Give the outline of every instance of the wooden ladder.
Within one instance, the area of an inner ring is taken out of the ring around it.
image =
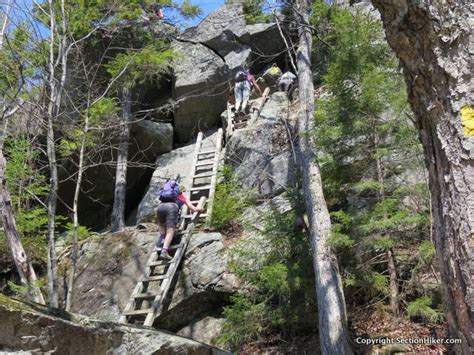
[[[137,324],[142,324],[146,326],[152,326],[156,317],[163,311],[164,303],[170,294],[171,287],[179,266],[183,258],[188,244],[198,220],[211,215],[213,198],[217,181],[217,175],[223,140],[223,130],[219,129],[215,144],[203,138],[202,132],[198,133],[193,163],[191,187],[187,193],[191,203],[205,210],[201,213],[188,214],[188,207],[183,205],[181,222],[169,250],[173,257],[170,261],[159,259],[160,248],[155,248],[150,255],[143,272],[136,285],[120,318],[120,323]],[[160,237],[159,233],[153,233],[157,241]]]
[[[227,106],[227,123],[226,136],[228,140],[232,136],[234,131],[238,129],[242,129],[246,127],[250,123],[252,123],[256,121],[260,115],[261,111],[267,100],[270,90],[268,86],[264,91],[257,107],[253,108],[252,114],[241,116],[237,116],[232,110],[233,106],[228,101]]]

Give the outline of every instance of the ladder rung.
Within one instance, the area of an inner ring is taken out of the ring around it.
[[[163,280],[169,277],[168,275],[160,275],[156,276],[148,276],[148,277],[141,280],[140,282],[147,282],[158,281]]]
[[[148,267],[161,266],[168,265],[175,262],[176,261],[175,259],[169,260],[162,259],[155,261],[148,264],[147,265]]]
[[[207,213],[202,213],[197,217],[202,218],[207,217]],[[183,217],[185,218],[192,218],[194,214],[190,215],[187,215]]]
[[[140,294],[133,295],[132,298],[135,299],[143,299],[154,298],[158,295],[156,294],[144,293],[138,293]]]
[[[148,314],[154,311],[150,308],[149,309],[131,310],[124,313],[124,315],[128,316],[141,315]]]
[[[211,177],[215,174],[213,173],[205,173],[207,174],[195,175],[191,178],[193,179],[202,178]]]
[[[199,167],[203,166],[212,165],[215,163],[213,162],[206,162],[208,163],[204,163],[196,164],[195,167]]]
[[[190,191],[201,191],[210,189],[211,185],[206,185],[204,186],[191,188]]]
[[[198,155],[202,155],[215,154],[216,152],[217,151],[214,150],[210,151],[198,152]]]
[[[180,243],[178,244],[170,245],[168,248],[168,250],[173,250],[181,248],[184,244]],[[155,248],[155,251],[161,251],[162,247],[157,247],[159,248]]]

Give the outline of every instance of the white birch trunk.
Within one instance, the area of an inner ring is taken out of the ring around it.
[[[121,121],[121,130],[117,161],[115,187],[111,226],[113,232],[121,230],[125,227],[125,210],[126,188],[127,163],[128,159],[129,131],[129,124],[131,121],[131,89],[124,87],[121,92],[122,96],[121,101],[122,110]]]

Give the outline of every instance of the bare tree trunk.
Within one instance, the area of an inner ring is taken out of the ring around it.
[[[128,157],[129,133],[129,124],[131,121],[132,116],[131,109],[131,89],[124,87],[121,92],[122,119],[121,126],[120,142],[118,151],[117,162],[115,187],[114,200],[112,215],[111,227],[112,231],[117,231],[122,230],[125,226],[125,210],[126,188],[127,163]]]
[[[298,0],[295,15],[299,22],[299,46],[297,56],[297,62],[299,81],[299,89],[300,109],[298,125],[298,138],[297,151],[302,178],[304,200],[308,214],[316,284],[321,350],[322,354],[352,354],[348,333],[344,296],[336,258],[327,242],[330,235],[331,222],[323,194],[319,168],[315,161],[315,154],[316,148],[311,137],[314,126],[314,87],[312,77],[311,65],[312,35],[309,26],[309,10],[310,2],[306,0]]]
[[[397,278],[396,266],[396,262],[393,250],[391,247],[387,252],[387,269],[389,274],[390,284],[390,304],[392,312],[395,317],[399,317],[399,290]],[[383,164],[380,158],[376,158],[376,163],[377,177],[380,187],[378,192],[379,196],[379,201],[385,201],[386,197],[385,191],[385,187],[384,170]],[[377,130],[374,123],[373,132],[374,130],[373,140],[373,144],[376,149],[378,145],[379,139],[377,134]],[[383,218],[386,219],[388,218],[388,213],[384,208]]]
[[[392,248],[387,251],[388,266],[387,264],[390,281],[390,304],[392,312],[395,317],[399,317],[399,291],[397,277],[396,267],[396,263]]]
[[[381,13],[388,41],[402,63],[408,87],[409,100],[417,119],[416,125],[424,148],[425,160],[429,173],[429,181],[434,222],[434,238],[441,275],[444,310],[451,337],[461,339],[461,343],[454,346],[455,353],[474,354],[474,242],[474,182],[473,135],[466,127],[461,110],[464,106],[473,109],[472,80],[472,29],[471,25],[474,15],[474,7],[471,1],[444,1],[372,0]]]
[[[39,288],[35,283],[37,279],[35,272],[30,261],[29,261],[22,245],[18,234],[10,197],[4,177],[6,162],[3,153],[3,144],[0,148],[0,207],[1,221],[7,241],[8,246],[15,264],[22,284],[28,288],[28,298],[40,304],[45,304],[45,301]]]
[[[66,311],[70,311],[72,306],[72,298],[74,286],[74,281],[77,269],[78,249],[78,231],[79,223],[78,218],[79,198],[84,170],[85,149],[87,136],[89,129],[89,115],[86,115],[84,124],[83,135],[81,142],[80,150],[79,154],[78,175],[75,187],[73,202],[73,236],[71,256],[71,270],[70,270],[66,302]]]
[[[56,27],[56,18],[55,7],[52,0],[48,0],[50,23],[49,66],[49,76],[48,80],[49,90],[49,98],[47,118],[47,154],[49,163],[50,177],[50,192],[48,200],[48,288],[49,291],[48,298],[49,307],[58,307],[57,283],[57,264],[55,246],[55,221],[57,206],[58,176],[55,146],[54,127],[54,123],[61,105],[62,92],[66,80],[67,70],[67,53],[66,48],[67,44],[65,2],[61,0],[61,28]],[[59,82],[57,82],[57,73],[56,68],[59,63],[61,66],[61,73]],[[59,38],[58,49],[56,46],[56,39]],[[59,57],[55,57],[57,52]]]

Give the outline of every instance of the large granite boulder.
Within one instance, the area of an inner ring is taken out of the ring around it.
[[[244,16],[242,10],[242,6],[237,4],[224,4],[210,14],[197,26],[186,30],[183,34],[183,38],[189,39],[203,43],[224,56],[232,50],[238,38],[246,33],[246,25]]]
[[[173,331],[178,331],[187,327],[191,324],[197,323],[196,319],[200,321],[205,317],[214,314],[228,303],[229,297],[239,289],[239,283],[235,275],[229,271],[229,257],[223,242],[223,236],[219,233],[195,233],[191,239],[186,252],[182,269],[168,308],[156,321],[160,326]]]
[[[164,153],[169,152],[173,149],[173,126],[169,123],[154,122],[148,120],[144,120],[132,124],[130,128],[130,138],[131,142],[137,145],[137,150],[139,150],[149,158],[147,160],[154,161],[159,155]]]
[[[175,332],[182,331],[182,335],[191,335],[191,330],[195,330],[193,337],[201,341],[210,341],[210,334],[218,334],[222,325],[222,307],[228,304],[229,296],[238,290],[239,285],[236,278],[229,270],[229,259],[223,241],[223,236],[218,233],[197,233],[192,236],[184,257],[183,263],[175,283],[172,288],[172,296],[166,311],[155,320],[155,327]],[[97,236],[84,241],[80,247],[77,275],[73,297],[72,311],[84,315],[108,321],[118,321],[121,314],[129,299],[130,295],[143,271],[151,251],[159,237],[159,233],[132,230],[126,232]],[[60,265],[63,275],[67,276],[68,260],[62,260]],[[214,329],[205,336],[205,329]],[[63,284],[61,290],[65,289]]]
[[[259,118],[254,124],[250,124],[246,128],[235,131],[226,148],[226,164],[232,166],[239,179],[244,191],[254,190],[254,198],[271,198],[294,186],[296,180],[295,173],[296,167],[288,137],[286,128],[281,118],[286,117],[287,103],[286,95],[279,92],[273,94],[266,103]]]
[[[150,252],[159,237],[159,234],[145,233],[134,233],[130,232],[125,232],[92,237],[80,245],[77,276],[75,282],[75,288],[72,299],[72,311],[81,314],[108,321],[118,321],[121,314],[137,281],[145,267]],[[68,260],[62,260],[60,266],[63,270],[68,268]]]
[[[185,142],[198,128],[207,129],[219,124],[219,115],[226,106],[228,91],[228,81],[232,82],[235,72],[243,65],[249,66],[254,73],[261,71],[267,64],[276,61],[285,51],[285,46],[275,23],[266,23],[246,25],[241,5],[231,4],[226,4],[217,9],[202,21],[199,25],[184,32],[180,41],[173,44],[173,48],[182,55],[175,65],[174,73],[175,79],[173,90],[173,97],[175,101],[174,118],[177,142]]]
[[[34,353],[87,355],[92,354],[208,354],[226,354],[227,352],[192,340],[160,331],[95,320],[64,312],[57,314],[49,313],[45,307],[21,302],[0,295],[0,353],[22,353],[29,354]]]
[[[218,125],[220,112],[226,107],[227,90],[227,81],[229,77],[229,70],[222,57],[207,47],[201,44],[175,42],[172,47],[180,57],[176,62],[174,69],[175,80],[173,90],[173,96],[175,100],[174,117],[174,124],[177,142],[186,142],[200,130],[209,129]]]

